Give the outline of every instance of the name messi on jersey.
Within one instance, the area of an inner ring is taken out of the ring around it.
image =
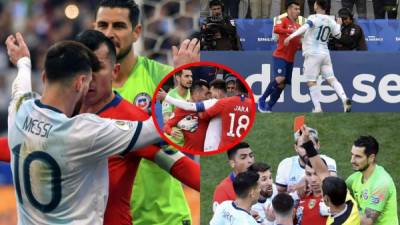
[[[26,131],[38,136],[48,138],[48,136],[53,126],[52,124],[41,121],[34,119],[33,119],[28,116],[27,116],[25,120],[22,128]]]
[[[247,114],[249,112],[249,108],[246,106],[237,106],[239,105],[235,106],[234,111],[246,112]]]

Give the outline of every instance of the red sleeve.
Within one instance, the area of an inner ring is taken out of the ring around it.
[[[174,116],[167,121],[164,126],[164,132],[165,132],[170,135],[172,131],[172,127],[176,126],[176,125],[179,121],[185,117],[185,112],[180,109],[177,108],[174,112]]]
[[[200,191],[200,165],[193,160],[185,156],[177,161],[172,167],[170,172],[172,176],[173,176],[184,184],[198,191]]]
[[[10,150],[8,144],[8,139],[6,138],[0,138],[0,161],[9,162],[10,162]]]
[[[227,194],[224,190],[222,186],[220,185],[218,185],[215,190],[214,193],[214,195],[213,202],[217,202],[219,204],[223,202],[224,201],[228,200],[229,198]]]
[[[226,98],[224,99],[218,100],[212,107],[208,109],[204,112],[198,115],[203,119],[209,119],[214,117],[222,112],[224,108],[226,101],[227,103]]]
[[[154,161],[155,156],[156,154],[160,149],[160,147],[155,145],[151,145],[139,149],[133,152],[135,155],[136,156],[148,159],[149,160]]]
[[[274,33],[279,34],[291,34],[292,32],[292,31],[284,27],[284,23],[283,19],[281,20],[282,22],[278,24],[278,22],[274,27]]]

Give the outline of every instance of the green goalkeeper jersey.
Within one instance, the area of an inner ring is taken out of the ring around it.
[[[154,163],[142,158],[135,178],[131,200],[131,208],[134,225],[150,225],[191,224],[191,217],[189,208],[186,201],[181,183]],[[155,91],[158,84],[173,68],[167,65],[162,64],[148,58],[139,56],[136,65],[132,70],[127,80],[123,86],[115,89],[123,98],[145,110],[149,109],[151,105],[151,98]]]
[[[375,169],[371,175],[365,183],[363,183],[363,176],[361,172],[356,172],[349,176],[346,183],[353,196],[357,202],[362,217],[365,213],[365,209],[369,208],[374,210],[380,212],[380,215],[374,224],[375,225],[379,225],[398,224],[397,211],[397,202],[396,189],[393,181],[391,177],[385,170],[382,166],[376,165]]]

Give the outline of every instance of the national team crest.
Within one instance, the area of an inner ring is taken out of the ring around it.
[[[316,200],[315,199],[311,199],[309,202],[308,207],[310,209],[314,208],[316,204]]]
[[[142,92],[136,96],[134,100],[134,104],[142,109],[147,109],[149,108],[151,103],[151,96],[144,92]]]
[[[365,200],[369,199],[368,198],[368,191],[366,188],[362,193],[362,198]]]

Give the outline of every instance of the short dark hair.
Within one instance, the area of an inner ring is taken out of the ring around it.
[[[318,6],[322,9],[326,11],[328,9],[329,5],[329,3],[325,0],[317,0],[315,1]]]
[[[216,79],[214,80],[210,83],[210,87],[212,87],[216,89],[220,90],[224,92],[226,92],[226,84],[224,80],[220,79]]]
[[[108,38],[101,32],[100,31],[92,30],[89,29],[82,32],[77,35],[76,40],[77,41],[83,44],[91,50],[94,51],[98,50],[102,44],[105,44],[108,50],[108,56],[112,63],[116,63],[116,50],[114,45],[112,41]]]
[[[339,206],[345,203],[346,198],[347,194],[347,188],[346,184],[344,180],[338,177],[328,176],[323,180],[322,185],[322,191],[324,196],[328,196],[333,205],[338,206]]]
[[[292,210],[294,206],[294,201],[292,197],[289,194],[285,193],[279,193],[273,198],[272,203],[272,205],[275,212],[281,215],[288,215]]]
[[[250,145],[248,143],[244,142],[241,142],[237,144],[227,151],[228,159],[233,159],[233,158],[236,154],[239,149],[248,148],[250,148]]]
[[[377,155],[379,151],[379,144],[376,139],[372,136],[368,135],[369,136],[361,136],[353,142],[354,146],[359,147],[365,147],[364,153],[369,157],[372,153],[373,154]]]
[[[300,6],[299,2],[295,0],[289,0],[288,2],[287,0],[286,7],[286,11],[291,5],[295,5]]]
[[[239,198],[246,198],[248,195],[250,190],[256,186],[258,185],[258,181],[259,177],[258,173],[253,171],[245,171],[247,172],[242,172],[238,174],[235,178],[233,182],[233,187],[234,191]]]
[[[209,86],[208,82],[202,79],[194,81],[190,88],[190,92],[192,93],[196,91],[201,90],[202,87],[204,86],[208,88],[209,88]]]
[[[129,18],[133,28],[138,24],[139,20],[140,10],[138,6],[135,2],[134,0],[102,0],[99,4],[96,11],[96,15],[97,17],[97,13],[100,7],[119,8],[124,8],[129,10]]]
[[[78,42],[74,41],[61,41],[51,46],[48,50],[45,57],[45,69],[46,79],[51,82],[56,81],[65,81],[69,80],[73,78],[80,73],[84,74],[98,71],[100,67],[100,64],[95,54],[88,48],[82,44]]]
[[[184,70],[187,70],[192,72],[193,73],[189,68],[184,68],[186,69],[182,69],[178,71],[173,75],[176,76],[181,76],[182,75]]]
[[[248,91],[246,87],[243,82],[238,80],[238,82],[236,82],[236,89],[241,93],[247,94],[248,92]]]
[[[352,20],[353,20],[353,15],[352,11],[348,8],[345,7],[341,8],[338,12],[338,16],[342,18],[348,17],[349,18]]]
[[[248,169],[249,170],[256,172],[265,172],[271,169],[270,165],[269,165],[265,163],[259,162],[255,162],[255,163],[251,165]]]
[[[209,8],[211,8],[213,6],[219,6],[223,7],[224,5],[222,1],[218,0],[211,0],[209,3]]]

